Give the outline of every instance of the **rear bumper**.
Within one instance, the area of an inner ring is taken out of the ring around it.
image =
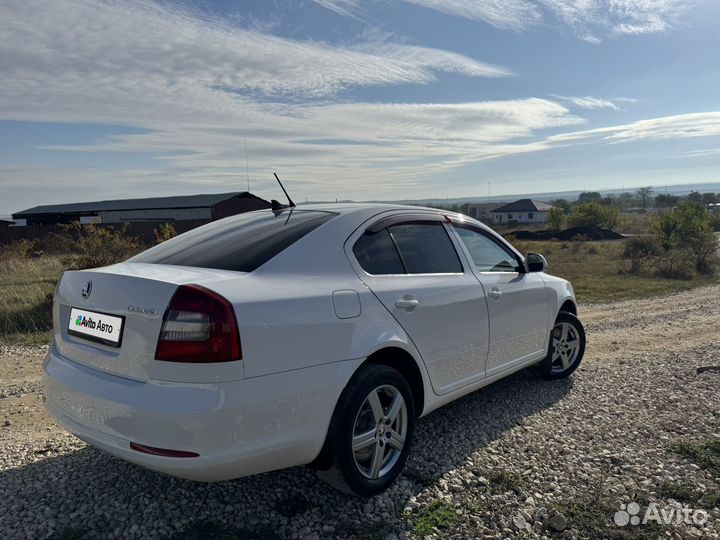
[[[44,363],[44,389],[46,409],[64,428],[90,444],[123,459],[160,472],[199,481],[219,481],[307,463],[314,459],[321,449],[335,404],[342,390],[361,360],[344,361],[295,371],[224,383],[183,383],[152,380],[137,382],[89,368],[73,362],[52,349]],[[173,458],[146,454],[129,448],[131,442],[147,446],[198,453],[199,457]]]

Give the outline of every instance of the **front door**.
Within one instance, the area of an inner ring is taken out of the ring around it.
[[[490,332],[490,343],[486,368],[488,377],[535,358],[541,358],[546,353],[548,329],[548,302],[545,284],[540,274],[524,272],[517,257],[510,249],[488,232],[474,226],[454,224],[454,228],[473,263],[473,272],[487,294]]]

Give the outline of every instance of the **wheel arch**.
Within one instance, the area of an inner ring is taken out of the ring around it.
[[[407,381],[412,391],[416,418],[421,416],[426,404],[425,393],[427,386],[418,361],[409,351],[395,343],[388,343],[369,354],[363,362],[358,365],[353,374],[362,366],[371,363],[390,367],[400,372]],[[317,457],[308,466],[313,469],[324,470],[331,465],[331,451],[328,441],[329,429],[327,430],[325,441]],[[348,380],[352,379],[352,375]]]
[[[562,304],[559,311],[565,311],[577,316],[577,308],[576,304],[573,300],[568,298]]]
[[[420,417],[423,412],[425,404],[425,385],[421,371],[414,357],[407,350],[394,346],[388,346],[380,349],[369,355],[363,364],[367,363],[371,363],[388,366],[399,371],[408,382],[412,392],[415,409],[416,417]]]

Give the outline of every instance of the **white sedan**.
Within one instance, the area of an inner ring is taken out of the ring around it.
[[[400,473],[409,452],[417,419],[438,407],[535,363],[548,378],[567,377],[579,366],[586,340],[570,282],[545,274],[546,260],[538,254],[523,256],[493,230],[466,216],[428,208],[361,204],[338,204],[256,211],[213,222],[150,249],[125,262],[99,269],[65,272],[55,292],[53,343],[44,364],[45,404],[50,414],[70,432],[92,445],[128,461],[172,475],[202,481],[218,481],[309,463],[325,479],[343,491],[368,497],[387,488]]]

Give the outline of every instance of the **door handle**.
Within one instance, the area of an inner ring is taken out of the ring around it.
[[[488,296],[492,297],[493,299],[498,300],[500,299],[503,293],[496,287],[495,287],[491,289],[491,290],[488,294]]]
[[[412,298],[403,298],[395,301],[395,306],[400,309],[404,309],[411,310],[416,308],[419,304],[419,300]]]

